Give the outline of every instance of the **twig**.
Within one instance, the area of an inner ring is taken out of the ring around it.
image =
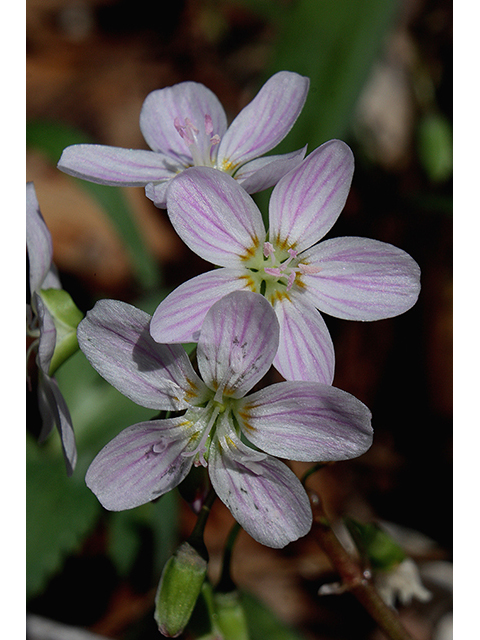
[[[405,628],[394,611],[383,601],[378,592],[370,580],[362,571],[356,562],[349,555],[339,541],[333,531],[326,516],[319,495],[309,489],[308,491],[313,513],[313,532],[318,543],[329,558],[340,576],[344,585],[357,599],[367,611],[390,640],[414,640]]]

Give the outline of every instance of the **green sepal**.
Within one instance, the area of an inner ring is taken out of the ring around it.
[[[190,619],[206,576],[208,562],[187,542],[183,542],[166,563],[162,573],[155,600],[155,612],[154,616],[161,633],[168,637],[177,637],[184,629]]]
[[[400,564],[407,556],[401,547],[393,540],[391,536],[382,529],[376,523],[361,523],[351,518],[345,518],[345,523],[357,547],[362,554],[368,558],[371,568],[375,571],[390,571]]]
[[[436,183],[443,182],[451,178],[453,170],[453,136],[451,123],[444,115],[437,113],[429,113],[420,120],[418,127],[418,146],[419,156],[424,169],[431,181]]]
[[[56,331],[56,341],[54,353],[50,365],[49,374],[51,377],[61,364],[79,349],[76,330],[79,323],[83,318],[83,314],[76,306],[68,292],[62,289],[50,288],[52,289],[41,289],[40,294],[42,300],[53,319]]]
[[[247,622],[244,610],[241,601],[239,591],[233,590],[226,593],[222,592],[213,592],[213,599],[216,623],[222,634],[224,640],[249,640],[249,636]]]

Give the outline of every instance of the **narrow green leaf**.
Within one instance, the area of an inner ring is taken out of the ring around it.
[[[330,139],[346,139],[352,126],[354,110],[362,88],[367,79],[373,63],[380,50],[384,37],[395,16],[398,0],[324,0],[298,0],[284,5],[271,1],[276,9],[276,18],[272,20],[276,33],[271,62],[264,79],[281,70],[289,70],[310,77],[310,90],[303,110],[291,131],[275,149],[275,153],[284,153],[301,148],[308,143],[308,153]],[[268,227],[268,205],[271,189],[253,196]]]
[[[283,69],[290,70],[308,76],[311,81],[309,95],[303,111],[290,134],[275,152],[279,152],[303,147],[308,141],[310,151],[329,139],[343,138],[348,134],[355,105],[375,58],[378,53],[387,29],[391,25],[397,5],[397,0],[323,0],[299,0],[293,2],[280,14],[279,27],[273,59],[268,75]]]

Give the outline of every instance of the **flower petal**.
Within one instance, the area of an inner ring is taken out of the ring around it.
[[[277,350],[279,329],[277,319],[271,306],[263,296],[252,292],[236,291],[224,297],[213,305],[206,315],[201,330],[197,352],[198,366],[203,379],[208,387],[215,390],[222,389],[223,394],[239,399],[262,378],[270,367]]]
[[[307,495],[300,481],[285,464],[269,456],[254,451],[242,443],[231,429],[227,437],[215,438],[211,447],[208,465],[212,485],[220,499],[225,503],[238,523],[257,541],[269,547],[282,548],[291,542],[307,534],[311,527],[312,521],[311,509]]]
[[[323,144],[308,156],[298,167],[282,178],[273,190],[269,205],[270,227],[270,242],[295,248],[299,252],[313,245],[329,231],[342,211],[348,195],[354,170],[354,159],[351,150],[343,141],[332,140]]]
[[[184,417],[165,420],[157,420],[141,423],[128,427],[106,445],[94,459],[87,472],[85,479],[86,483],[106,509],[113,511],[119,511],[136,507],[151,501],[166,493],[178,485],[187,475],[193,463],[193,457],[181,455],[188,449],[191,424],[185,421]]]
[[[304,158],[307,149],[306,145],[303,149],[286,154],[268,156],[252,160],[241,167],[234,175],[235,180],[249,193],[256,193],[273,186],[285,175],[300,164]]]
[[[189,280],[179,286],[163,300],[154,312],[150,325],[150,333],[155,340],[162,343],[183,342],[198,342],[201,327],[207,312],[214,303],[232,291],[243,289],[245,285],[245,280],[242,276],[244,271],[225,268],[221,268],[204,273]]]
[[[227,267],[237,267],[241,265],[241,257],[247,255],[265,241],[265,231],[261,214],[253,200],[233,178],[213,168],[195,167],[185,171],[172,181],[167,192],[167,204],[168,214],[175,229],[184,242],[196,253],[211,263]]]
[[[47,375],[48,375],[56,344],[56,336],[57,334],[53,318],[44,303],[40,295],[34,293],[32,300],[37,311],[39,322],[40,334],[36,361],[39,368]]]
[[[281,299],[276,302],[274,308],[280,323],[280,337],[279,348],[274,361],[275,368],[288,380],[300,380],[320,382],[324,384],[331,384],[333,380],[335,359],[333,343],[330,334],[323,318],[314,307],[293,294],[290,299],[286,298]]]
[[[71,476],[76,466],[77,454],[75,439],[71,416],[67,405],[55,379],[45,374],[40,369],[39,373],[38,396],[39,411],[42,417],[42,428],[39,439],[41,441],[45,440],[52,430],[54,425],[57,427],[60,437],[68,475]]]
[[[313,382],[284,382],[269,386],[239,401],[238,412],[242,429],[249,440],[256,446],[272,455],[299,461],[330,461],[350,459],[363,454],[371,446],[373,435],[371,424],[371,413],[368,408],[351,394],[331,386]]]
[[[287,134],[293,126],[303,107],[307,96],[309,85],[309,79],[305,77],[289,71],[281,71],[273,76],[265,83],[256,96],[237,116],[231,124],[220,143],[217,160],[219,168],[227,170],[226,166],[243,164],[266,153],[275,147]]]
[[[212,120],[213,133],[222,137],[227,129],[227,122],[224,109],[215,94],[209,89],[200,83],[188,81],[151,92],[144,101],[140,116],[140,128],[147,143],[154,151],[162,152],[192,164],[192,156],[185,142],[175,127],[174,121],[178,118],[183,127],[187,117],[202,135],[205,131],[205,115],[210,116]],[[201,150],[205,151],[202,145],[208,144],[208,137],[201,135],[198,140]]]
[[[157,344],[149,334],[150,315],[126,303],[113,300],[100,300],[79,324],[77,332],[80,347],[94,368],[113,386],[126,396],[138,404],[149,408],[171,410],[180,410],[188,407],[192,398],[202,398],[205,391],[205,386],[195,373],[183,348],[179,345]]]
[[[322,311],[336,317],[352,320],[376,320],[396,316],[410,309],[416,302],[420,289],[420,269],[417,263],[404,251],[390,244],[371,239],[352,237],[343,237],[328,240],[320,243],[303,254],[307,262],[320,268],[319,273],[303,275],[307,296],[312,303]]]
[[[171,179],[180,166],[168,156],[147,150],[135,150],[103,145],[89,144],[79,144],[67,147],[63,152],[57,166],[62,171],[72,176],[90,181],[95,183],[113,186],[144,186],[148,183]]]
[[[52,258],[53,252],[51,235],[41,213],[33,181],[26,184],[26,240],[29,262],[30,291],[32,296],[34,292],[38,292],[42,288],[60,288],[60,282],[56,270],[52,264]]]
[[[145,187],[145,191],[146,197],[152,201],[156,207],[164,209],[166,208],[166,193],[170,183],[170,181],[174,177],[171,178],[162,182],[156,183],[148,183]]]

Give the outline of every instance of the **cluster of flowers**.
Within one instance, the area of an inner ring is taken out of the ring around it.
[[[190,81],[149,93],[141,110],[140,127],[152,151],[115,148],[101,145],[75,145],[64,150],[58,168],[71,175],[106,185],[145,186],[146,194],[158,207],[165,207],[178,236],[199,256],[220,267],[185,282],[162,301],[152,317],[127,303],[101,299],[78,325],[78,344],[92,365],[107,381],[140,406],[176,413],[170,417],[137,424],[125,429],[98,454],[87,472],[86,482],[107,510],[123,510],[138,506],[165,494],[185,479],[193,465],[207,467],[212,488],[251,537],[268,546],[279,548],[307,533],[313,521],[309,501],[301,482],[280,458],[311,462],[345,460],[361,455],[370,447],[373,435],[370,410],[356,398],[334,386],[334,347],[321,312],[349,320],[375,320],[395,316],[411,308],[419,294],[420,268],[410,256],[396,247],[369,238],[343,237],[318,242],[329,232],[344,207],[355,167],[351,148],[337,139],[325,143],[305,158],[306,148],[289,154],[265,156],[291,129],[303,107],[309,87],[309,79],[285,70],[273,76],[227,128],[226,114],[215,95],[202,85]],[[251,194],[272,186],[268,232]],[[285,380],[249,394],[273,365]],[[197,342],[198,376],[180,343]],[[45,288],[46,260],[41,276],[38,268],[31,291]]]

